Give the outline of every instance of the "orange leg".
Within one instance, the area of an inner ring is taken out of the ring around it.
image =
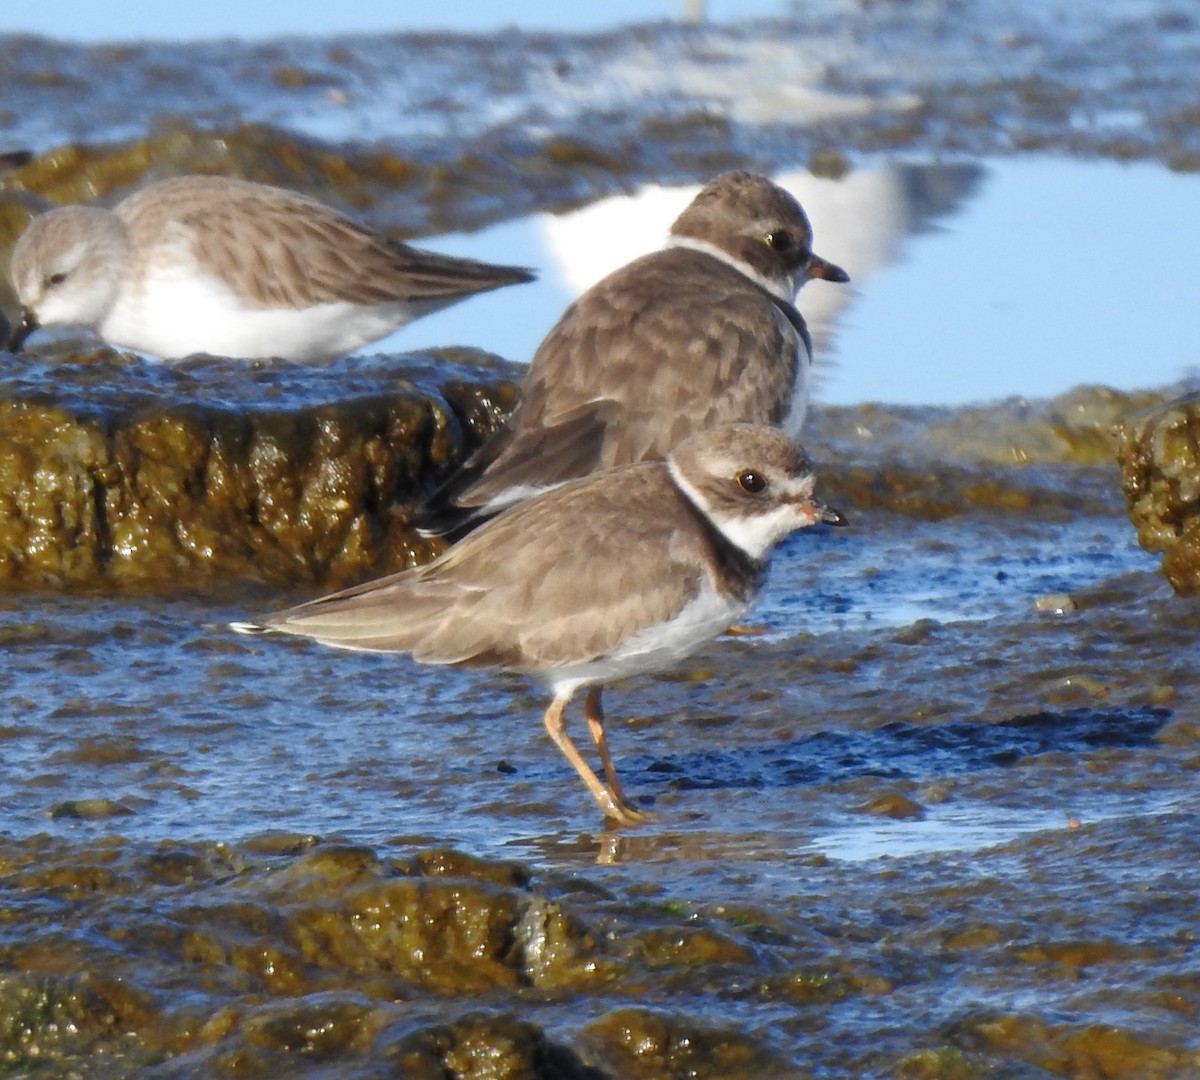
[[[585,701],[584,711],[590,734],[598,750],[610,792],[618,803],[630,809],[629,803],[624,793],[607,747],[604,725],[604,716],[601,698],[603,688],[596,686],[589,688]]]
[[[552,701],[544,716],[544,725],[551,739],[571,764],[600,806],[605,815],[625,824],[636,823],[642,816],[626,804],[617,787],[615,792],[604,786],[594,772],[583,759],[565,732],[563,722],[563,717],[568,698],[560,695]],[[607,750],[603,748],[601,757],[610,783],[616,778]],[[603,741],[603,728],[599,723],[600,735],[596,742],[599,747]],[[589,727],[594,722],[589,714]],[[599,695],[597,691],[596,697],[598,705]]]

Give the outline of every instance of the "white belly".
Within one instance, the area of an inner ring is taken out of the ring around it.
[[[720,595],[706,579],[700,594],[669,621],[640,631],[606,656],[595,661],[573,665],[548,672],[546,677],[556,695],[572,693],[580,687],[671,668],[734,624],[748,611],[752,603]]]
[[[232,290],[216,279],[179,269],[159,273],[135,293],[128,291],[120,296],[99,330],[109,343],[173,360],[199,353],[251,359],[277,357],[300,361],[315,361],[342,355],[383,336],[413,318],[441,305],[399,302],[367,307],[340,301],[303,308],[266,309],[246,307]]]

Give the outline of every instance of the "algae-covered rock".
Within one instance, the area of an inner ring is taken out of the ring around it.
[[[168,1077],[192,1075],[243,1077],[383,1075],[358,1069],[394,1067],[388,1075],[486,1080],[600,1080],[612,1076],[744,1076],[776,1060],[747,1035],[712,1029],[640,1008],[619,1011],[584,1036],[581,1017],[570,1021],[582,1046],[599,1045],[598,1055],[637,1066],[604,1073],[579,1057],[559,1031],[548,1037],[535,1011],[594,992],[635,1002],[657,981],[663,963],[683,964],[680,978],[760,965],[755,952],[717,934],[718,947],[696,944],[699,927],[681,931],[693,943],[677,956],[648,958],[638,918],[602,896],[578,906],[552,896],[518,863],[483,860],[442,848],[391,859],[360,844],[274,836],[242,845],[165,843],[149,849],[113,838],[84,850],[46,836],[0,844],[0,1071],[44,1068],[46,1075],[133,1076],[142,1062],[159,1062]],[[649,1073],[637,1043],[651,1037],[667,1072]],[[79,1065],[88,1056],[116,1063],[114,1069]]]
[[[1125,422],[1118,429],[1122,485],[1129,515],[1137,530],[1139,543],[1148,551],[1164,553],[1162,570],[1177,593],[1192,595],[1200,593],[1200,397],[1189,396]]]
[[[1002,1051],[1056,1076],[1075,1077],[1103,1077],[1109,1080],[1170,1080],[1195,1075],[1200,1065],[1200,1058],[1171,1046],[1156,1044],[1154,1037],[1104,1024],[1052,1024],[1038,1018],[1009,1014],[973,1020],[963,1025],[960,1037],[967,1043]]]
[[[607,1080],[606,1074],[587,1066],[569,1049],[550,1041],[542,1030],[535,1025],[507,1015],[495,1016],[471,1015],[445,1027],[423,1029],[403,1039],[390,1050],[387,1057],[396,1067],[395,1075],[418,1080],[444,1080],[447,1076],[459,1080]]]
[[[997,512],[1022,515],[1109,514],[1118,501],[1110,473],[1118,442],[1115,426],[1133,413],[1163,400],[1154,392],[1129,394],[1101,386],[1082,386],[1044,402],[1015,398],[984,406],[960,408],[871,404],[824,407],[812,411],[801,438],[816,460],[822,496],[852,515],[855,510],[878,508],[916,518],[938,520],[962,514]]]
[[[359,208],[372,206],[419,182],[427,182],[427,166],[378,151],[359,151],[320,143],[266,125],[243,123],[221,130],[199,128],[182,121],[172,121],[155,132],[137,140],[107,144],[65,144],[32,157],[6,173],[0,184],[0,206],[26,207],[27,213],[53,205],[99,201],[110,203],[155,180],[190,173],[223,175],[323,194],[328,201]],[[10,245],[24,226],[20,214],[0,210],[0,250]]]
[[[1083,465],[1111,462],[1116,445],[1114,426],[1134,411],[1161,399],[1151,393],[1129,394],[1103,386],[1080,386],[1045,402],[1014,398],[986,407],[969,407],[953,411],[948,417],[930,423],[925,439],[937,455],[955,460],[971,459],[1016,465],[1066,462]]]
[[[166,368],[104,350],[58,365],[0,356],[0,580],[28,584],[177,588],[224,582],[325,585],[402,568],[435,555],[439,544],[419,538],[407,525],[411,506],[512,407],[516,392],[509,370],[478,355],[458,364],[450,353],[436,369],[428,358],[348,360],[320,368],[211,360]]]
[[[99,973],[33,976],[14,972],[0,972],[0,1072],[8,1072],[7,1064],[36,1068],[70,1055],[81,1053],[102,1042],[112,1051],[125,1050],[136,1041],[133,1034],[150,1015],[150,1002],[123,982]]]
[[[710,1028],[689,1017],[640,1008],[626,1008],[607,1013],[587,1027],[585,1037],[597,1058],[617,1076],[631,1080],[758,1080],[766,1076],[776,1080],[798,1080],[806,1074],[788,1061],[765,1041],[746,1032]]]

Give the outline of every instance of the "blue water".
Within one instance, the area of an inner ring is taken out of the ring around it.
[[[128,0],[118,5],[96,5],[77,0],[47,0],[35,5],[23,5],[4,13],[4,29],[80,41],[191,40],[232,37],[252,39],[298,34],[311,35],[429,31],[483,32],[514,26],[529,30],[597,31],[623,24],[682,18],[701,8],[710,20],[722,21],[784,15],[790,6],[787,0],[587,0],[553,6],[537,0],[444,0],[436,5],[412,3],[385,5],[372,0],[343,0],[337,4],[264,0],[251,4],[230,0],[214,0],[203,5],[164,4],[149,0]]]

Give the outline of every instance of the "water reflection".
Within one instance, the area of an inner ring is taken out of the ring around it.
[[[426,246],[490,261],[514,261],[535,267],[541,276],[537,283],[473,299],[470,303],[430,316],[379,344],[382,350],[431,347],[451,341],[486,348],[513,359],[526,361],[569,302],[614,269],[661,246],[672,221],[701,189],[697,184],[684,186],[647,185],[630,194],[603,199],[566,215],[540,214],[471,234],[440,237]],[[817,250],[850,272],[853,288],[814,280],[803,289],[799,303],[819,344],[824,345],[838,316],[876,271],[896,259],[906,238],[955,210],[977,187],[983,171],[978,165],[888,165],[852,171],[841,179],[819,178],[800,168],[773,174],[774,180],[799,198],[814,225]]]
[[[975,164],[892,164],[856,170],[836,182],[793,169],[774,177],[801,199],[813,220],[819,251],[851,271],[852,288],[812,282],[801,293],[799,305],[818,337],[818,403],[959,404],[1014,396],[1050,397],[1083,383],[1103,383],[1123,390],[1162,385],[1185,379],[1195,361],[1188,348],[1195,279],[1183,272],[1200,242],[1200,218],[1192,212],[1200,192],[1200,179],[1153,166],[1047,159]],[[698,188],[648,186],[630,195],[606,199],[568,215],[539,215],[473,234],[439,238],[429,246],[497,262],[525,262],[543,274],[539,283],[483,297],[423,320],[383,343],[386,349],[413,349],[460,341],[525,361],[570,299],[611,269],[660,244],[668,225]]]

